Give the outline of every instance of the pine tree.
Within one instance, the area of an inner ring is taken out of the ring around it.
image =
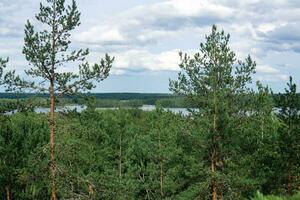
[[[281,152],[282,168],[284,184],[287,194],[292,195],[297,186],[299,186],[300,182],[299,180],[300,176],[299,177],[300,172],[299,168],[300,166],[299,162],[300,156],[300,145],[299,147],[300,139],[300,134],[299,136],[300,128],[300,98],[298,93],[297,95],[297,86],[293,81],[292,77],[290,77],[284,94],[279,94],[279,97],[277,105],[279,106],[279,110],[278,117],[284,124],[280,130],[280,139],[279,137]]]
[[[8,62],[8,58],[6,59],[0,58],[0,85],[4,84],[4,82],[2,78],[3,76],[4,70],[6,67]]]
[[[250,183],[248,191],[245,191],[248,196],[252,195],[256,190],[260,190],[265,193],[269,193],[274,192],[274,188],[277,188],[278,182],[275,175],[278,171],[278,159],[280,161],[278,139],[278,130],[280,126],[280,123],[273,111],[274,105],[270,88],[265,86],[258,82],[257,85],[257,92],[253,93],[250,98],[253,102],[250,106],[245,118],[240,122],[244,124],[243,134],[238,135],[236,140],[241,141],[239,145],[240,149],[239,153],[242,158],[241,161],[244,164],[241,164],[243,173],[249,177],[249,183]]]
[[[179,135],[181,134],[179,126],[182,126],[181,116],[175,115],[169,111],[165,111],[157,104],[155,112],[151,113],[149,135],[152,142],[152,152],[154,152],[154,156],[150,160],[149,164],[154,166],[152,170],[151,177],[148,181],[153,181],[153,192],[155,195],[155,199],[166,199],[174,197],[174,193],[180,186],[179,182],[180,182],[179,172],[178,168],[182,168],[182,150],[177,143],[179,139]]]
[[[229,165],[226,160],[230,161],[230,155],[233,155],[233,149],[230,144],[232,135],[235,129],[234,126],[235,118],[240,111],[241,105],[239,101],[241,95],[249,92],[250,90],[247,85],[251,82],[251,76],[254,72],[256,64],[249,56],[245,61],[238,61],[236,64],[236,57],[233,51],[231,51],[228,45],[230,36],[223,31],[217,31],[217,27],[213,25],[211,34],[206,37],[206,43],[200,43],[200,52],[196,53],[193,57],[180,53],[181,61],[180,67],[182,71],[178,73],[178,81],[170,81],[170,90],[178,94],[185,95],[191,102],[198,107],[199,110],[193,110],[192,112],[196,118],[203,118],[200,120],[204,128],[204,132],[206,144],[205,150],[207,153],[204,159],[210,168],[211,180],[210,178],[211,200],[223,199],[224,195],[234,195],[225,192],[231,188],[230,183],[231,179],[225,177],[230,175],[223,166]]]
[[[28,90],[36,92],[44,92],[50,94],[50,114],[49,118],[50,134],[50,167],[52,187],[51,200],[57,200],[56,189],[56,176],[55,153],[55,102],[58,96],[65,94],[73,94],[79,92],[83,92],[94,88],[94,81],[103,81],[108,75],[114,59],[106,55],[104,59],[101,59],[99,64],[90,65],[86,60],[86,56],[90,53],[88,49],[72,50],[70,47],[71,42],[70,40],[71,32],[80,25],[80,13],[74,0],[68,6],[65,0],[49,0],[44,4],[40,3],[40,10],[36,17],[37,20],[47,28],[40,31],[35,31],[35,27],[28,21],[25,27],[25,44],[23,50],[25,56],[31,67],[29,70],[25,70],[25,74],[37,81],[28,81],[15,74],[15,71],[8,72],[5,76],[5,81],[8,85],[8,90]],[[79,64],[78,72],[74,72],[66,69],[72,64]]]

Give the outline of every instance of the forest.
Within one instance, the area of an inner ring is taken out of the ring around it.
[[[210,34],[205,36],[205,42],[200,44],[198,52],[193,55],[180,52],[180,71],[176,79],[169,82],[170,94],[93,94],[89,92],[96,87],[95,83],[105,81],[114,65],[115,58],[107,54],[98,63],[92,64],[87,61],[88,49],[75,50],[70,47],[72,31],[80,25],[80,13],[74,0],[69,4],[64,0],[48,0],[42,2],[35,20],[44,26],[35,26],[29,20],[25,26],[23,53],[30,66],[22,76],[10,68],[9,58],[0,58],[0,83],[7,91],[1,94],[0,107],[0,200],[47,200],[67,199],[114,200],[137,199],[157,200],[161,199],[188,200],[300,200],[300,95],[291,76],[286,84],[285,90],[280,93],[274,93],[270,87],[255,80],[256,62],[249,56],[240,61],[230,47],[230,35],[213,24]],[[57,112],[57,106],[77,103],[87,106],[81,113],[76,110]],[[190,111],[188,115],[165,110],[164,107],[183,107]],[[144,104],[155,104],[156,108],[152,111],[143,111],[137,107]],[[33,108],[43,106],[50,108],[48,113],[36,113]],[[71,64],[78,66],[78,70],[65,71],[60,69]],[[116,109],[96,109],[99,107],[116,107]]]

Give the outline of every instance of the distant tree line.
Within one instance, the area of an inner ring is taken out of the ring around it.
[[[97,99],[102,99],[123,100],[146,100],[148,99],[153,100],[165,98],[171,98],[176,97],[178,96],[173,94],[159,93],[89,93],[84,95],[87,97],[93,97]],[[4,93],[0,93],[0,99],[4,98],[5,99],[21,99],[34,97],[49,98],[49,94],[45,93],[16,93],[6,92]],[[61,97],[64,98],[78,98],[78,96],[70,95],[65,95]]]

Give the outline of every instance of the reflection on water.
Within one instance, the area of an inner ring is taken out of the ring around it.
[[[68,105],[66,106],[59,106],[56,108],[56,112],[62,112],[75,111],[80,113],[80,112],[84,111],[87,107],[84,105]],[[170,111],[176,114],[180,114],[179,113],[185,116],[186,116],[190,115],[190,111],[188,109],[184,108],[162,108],[166,111]],[[157,108],[153,105],[144,105],[138,108],[139,109],[145,111],[152,111],[156,109]],[[33,110],[37,113],[48,113],[50,112],[50,108],[40,107],[38,107]],[[98,107],[100,108],[96,108],[96,110],[114,110],[119,109],[116,107]],[[11,115],[19,111],[15,110],[14,111],[10,111],[5,113],[5,115]],[[273,111],[275,114],[279,113],[280,109],[281,108],[273,108]],[[136,109],[131,107],[125,107],[127,108],[122,108],[125,109]],[[198,111],[200,109],[193,109],[194,111]]]
[[[184,115],[188,115],[191,113],[185,108],[164,108],[164,110],[173,112],[173,113],[177,114],[182,113]],[[143,105],[143,106],[138,109],[140,109],[144,111],[151,111],[156,109],[157,108],[153,105]]]
[[[56,107],[56,112],[66,112],[76,110],[77,112],[81,112],[85,110],[86,108],[86,106],[84,105],[69,105],[65,106],[61,107],[62,106]],[[46,113],[50,112],[50,108],[38,107],[36,109],[35,107],[35,112],[38,113]]]
[[[66,106],[60,106],[56,107],[56,112],[63,112],[74,111],[81,112],[85,110],[87,106],[83,105],[68,105]],[[169,111],[170,111],[176,114],[180,113],[184,115],[188,115],[191,113],[185,108],[164,108],[164,110]],[[153,105],[144,105],[138,108],[144,111],[152,111],[156,109],[157,108]],[[37,113],[48,113],[50,112],[50,108],[41,107],[37,107],[34,111]],[[114,110],[119,108],[113,107],[104,108],[100,107],[101,108],[96,108],[96,110]],[[17,111],[7,112],[6,114],[10,115],[15,113]],[[125,109],[134,109],[129,107]]]

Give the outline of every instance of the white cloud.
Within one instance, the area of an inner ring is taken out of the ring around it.
[[[280,70],[269,65],[258,65],[256,68],[256,70],[258,73],[257,79],[260,81],[265,82],[276,82],[287,81],[289,76]]]
[[[276,74],[280,72],[279,70],[275,68],[268,65],[259,65],[256,67],[256,71],[260,73]]]
[[[277,25],[274,23],[263,23],[259,25],[258,26],[257,30],[263,33],[267,33],[268,32],[273,31],[275,30]]]
[[[291,49],[298,51],[300,45],[300,41],[283,42],[280,45],[276,44],[270,44],[269,37],[272,37],[279,42],[283,36],[288,37],[292,34],[287,28],[280,31],[281,33],[276,35],[272,34],[282,27],[288,26],[292,23],[296,23],[296,27],[300,21],[299,10],[299,4],[292,1],[286,1],[276,0],[272,1],[250,0],[245,1],[231,0],[188,0],[184,1],[180,0],[169,0],[156,3],[138,6],[129,9],[111,17],[103,23],[98,23],[81,33],[75,35],[75,39],[80,42],[101,46],[102,44],[108,48],[118,48],[133,49],[137,47],[146,47],[158,43],[166,45],[166,38],[170,37],[174,38],[181,35],[184,30],[191,35],[200,33],[195,31],[200,28],[203,29],[210,26],[215,23],[233,35],[234,41],[232,43],[240,55],[245,56],[250,53],[261,56],[271,49],[275,49],[280,50],[280,48],[287,50]]]
[[[212,23],[230,18],[234,16],[234,9],[216,3],[212,3],[207,0],[189,0],[185,1],[177,0],[171,0],[152,4],[153,5],[141,6],[137,6],[110,18],[110,19],[103,23],[97,24],[81,33],[76,34],[74,38],[80,42],[93,43],[97,43],[97,45],[108,45],[123,42],[124,45],[141,46],[147,45],[144,42],[153,43],[167,35],[175,34],[184,29],[201,27],[202,25],[211,26]]]
[[[116,61],[112,70],[113,75],[114,74],[120,74],[124,73],[129,70],[130,71],[138,71],[136,72],[148,70],[152,71],[171,70],[177,70],[179,69],[178,65],[180,61],[178,53],[180,51],[176,49],[156,54],[145,50],[135,49],[137,50],[133,50],[127,51],[123,53],[114,54],[115,58],[116,56]]]
[[[107,26],[100,27],[96,26],[87,31],[85,31],[75,35],[74,38],[76,40],[80,42],[93,43],[119,43],[125,41],[125,38],[121,33],[118,28],[115,28]]]
[[[0,2],[0,13],[3,13],[16,11],[17,7],[18,7],[17,4],[8,4],[4,2]]]
[[[153,52],[143,49],[132,49],[132,50],[110,53],[110,55],[115,57],[115,61],[112,70],[112,74],[116,74],[118,75],[123,74],[128,72],[131,73],[141,73],[149,71],[179,71],[179,66],[178,66],[180,62],[179,51],[178,49],[174,49],[157,53]],[[95,52],[91,52],[89,59],[90,63],[95,63],[99,61],[99,59],[105,55],[103,53]]]
[[[300,1],[292,0],[186,0],[167,0],[157,1],[137,2],[138,6],[125,8],[120,12],[121,8],[115,13],[97,12],[102,9],[103,1],[93,0],[85,0],[80,9],[85,10],[84,4],[93,1],[93,7],[88,7],[94,19],[85,19],[86,15],[81,15],[84,22],[90,21],[90,25],[84,25],[79,28],[80,32],[74,32],[75,45],[90,47],[92,54],[97,55],[107,52],[117,58],[113,68],[113,73],[121,74],[127,71],[139,72],[145,70],[178,70],[178,48],[185,52],[194,52],[190,49],[197,49],[200,42],[204,42],[204,36],[210,32],[211,25],[214,23],[231,34],[230,45],[240,60],[250,54],[256,60],[264,64],[257,66],[258,76],[265,80],[285,80],[287,76],[278,68],[274,60],[284,56],[284,60],[278,60],[279,64],[289,64],[295,67],[298,62],[291,63],[291,59],[299,58],[300,48]],[[0,37],[7,37],[19,33],[23,34],[23,20],[33,17],[38,8],[39,0],[1,0],[0,5]],[[2,54],[14,54],[11,45],[5,48],[7,39],[1,45],[5,50],[1,50]],[[117,0],[105,1],[105,4],[117,4]],[[297,76],[300,71],[294,67]],[[284,72],[291,75],[291,70]],[[267,55],[273,51],[271,58]],[[23,44],[23,38],[18,35]],[[18,50],[22,49],[21,44]]]
[[[183,17],[187,17],[208,16],[216,16],[219,18],[231,17],[234,13],[234,9],[222,5],[217,3],[212,3],[211,1],[205,0],[200,1],[198,0],[184,0],[186,1],[178,0],[172,0],[166,3],[173,12],[174,15],[179,15]]]
[[[275,74],[271,75],[261,75],[257,77],[258,80],[264,82],[276,82],[287,81],[289,78],[289,76],[285,74]]]

